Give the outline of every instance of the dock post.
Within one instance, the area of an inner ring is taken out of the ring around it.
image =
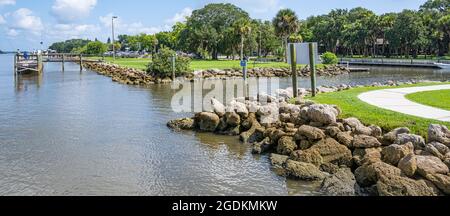
[[[314,43],[310,43],[309,46],[310,65],[311,83],[312,96],[315,97],[317,92],[316,85],[316,59],[314,47]]]
[[[63,73],[65,69],[64,67],[65,61],[65,56],[66,55],[62,54],[62,69]]]
[[[296,53],[295,44],[290,44],[290,52],[291,64],[292,76],[293,90],[293,94],[294,98],[297,98],[298,96],[298,90],[297,73],[297,62]]]
[[[17,61],[18,55],[17,53],[15,56],[14,54],[14,77],[18,76],[17,75],[17,67],[18,59]]]
[[[80,72],[84,71],[83,70],[83,65],[82,54],[80,54],[79,57],[80,63],[79,61],[80,65]]]

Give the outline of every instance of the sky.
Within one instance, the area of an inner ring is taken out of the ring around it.
[[[367,8],[378,14],[389,12],[399,12],[405,9],[417,9],[427,0],[162,0],[64,0],[0,0],[0,50],[12,51],[18,49],[24,50],[45,49],[54,42],[73,38],[96,39],[106,42],[107,38],[111,36],[111,19],[112,15],[120,17],[114,22],[116,35],[123,34],[134,34],[145,33],[152,34],[160,31],[169,30],[174,23],[185,20],[185,17],[190,15],[193,10],[199,9],[209,3],[232,3],[247,11],[253,19],[271,20],[280,9],[287,8],[293,9],[302,20],[310,16],[324,14],[335,8],[352,8],[360,6]],[[43,45],[39,44],[42,40]]]

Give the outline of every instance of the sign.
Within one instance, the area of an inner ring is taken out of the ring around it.
[[[240,62],[241,67],[247,67],[247,61],[244,60]]]
[[[298,64],[310,65],[309,50],[309,43],[294,43],[296,50],[297,65]],[[318,44],[313,42],[315,50],[314,51],[314,55],[316,60],[316,64],[320,62],[320,58],[318,52],[318,48],[317,50]],[[291,64],[290,53],[290,47],[291,43],[289,43],[287,47],[287,55],[288,63]]]

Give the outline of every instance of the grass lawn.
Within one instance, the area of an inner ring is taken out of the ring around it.
[[[440,90],[432,91],[420,92],[406,95],[406,98],[412,101],[422,104],[434,107],[443,109],[448,110],[450,111],[450,89],[448,90]]]
[[[196,70],[217,69],[241,69],[239,60],[191,60],[191,70]],[[128,58],[116,58],[114,63],[122,66],[144,70],[147,68],[147,65],[150,61],[150,59]],[[251,60],[248,64],[248,68],[251,69],[256,67],[259,68],[289,68],[290,66],[289,64],[282,62],[275,62],[259,63],[255,64]],[[105,62],[113,62],[112,57],[105,57]],[[101,57],[90,57],[89,59],[97,60],[102,58]],[[324,65],[318,65],[318,68],[322,68]],[[297,67],[302,67],[305,65],[300,65]]]
[[[445,125],[450,127],[450,123],[416,117],[391,111],[376,107],[359,100],[358,96],[362,93],[374,90],[384,89],[387,87],[363,87],[361,88],[357,88],[345,91],[321,94],[314,98],[309,98],[319,103],[337,105],[342,109],[342,118],[355,117],[361,120],[365,124],[369,125],[372,124],[380,126],[385,131],[389,131],[398,127],[406,127],[410,128],[412,133],[418,134],[427,137],[427,133],[429,124],[434,123]],[[396,87],[389,87],[392,88],[398,88],[433,85],[438,85],[435,83],[421,83],[423,84],[407,85]]]

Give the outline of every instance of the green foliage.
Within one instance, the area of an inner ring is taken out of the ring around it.
[[[89,40],[77,39],[73,39],[71,40],[67,40],[63,42],[61,42],[53,43],[50,47],[49,45],[49,49],[55,50],[59,53],[69,53],[73,51],[71,50],[79,50],[90,42],[92,42]]]
[[[176,55],[176,52],[166,47],[164,47],[159,50],[159,52],[153,56],[152,62],[149,63],[147,71],[152,74],[162,77],[169,77],[172,75],[173,67],[172,60],[173,56],[176,56],[175,73],[178,76],[190,72],[190,58],[187,57],[177,56]]]
[[[97,55],[101,55],[107,51],[107,45],[99,41],[95,41],[93,42],[89,42],[86,46],[84,53],[84,54]]]
[[[325,53],[321,56],[322,60],[323,65],[324,64],[326,64],[330,65],[330,64],[334,65],[338,63],[338,59],[336,55],[334,53],[330,52],[327,52]]]

